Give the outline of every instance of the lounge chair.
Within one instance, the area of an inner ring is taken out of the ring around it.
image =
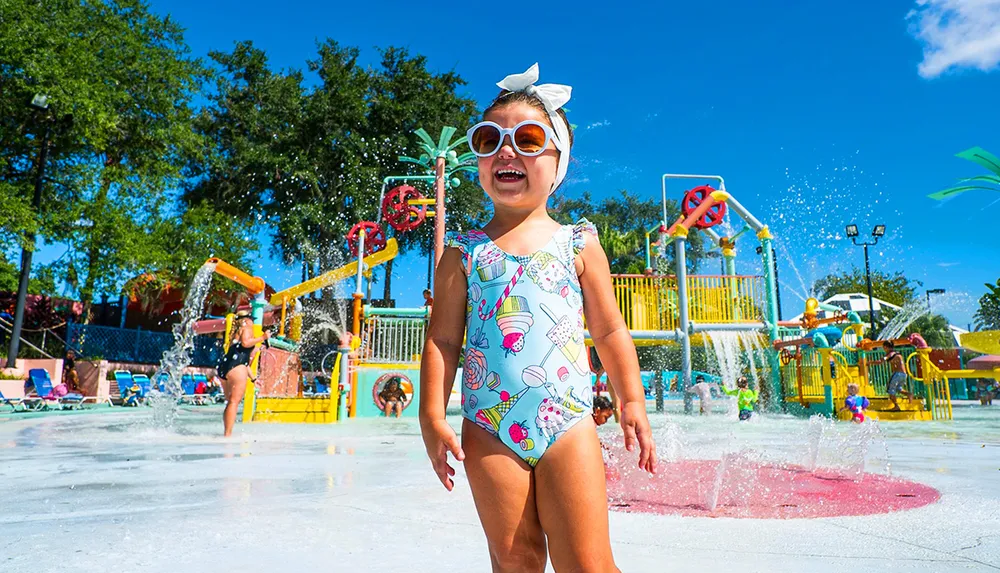
[[[130,371],[116,370],[113,375],[117,383],[123,406],[138,406],[142,398],[142,388],[136,383]]]
[[[149,396],[152,389],[152,384],[150,378],[145,373],[132,374],[132,381],[140,387],[140,395],[144,400]]]
[[[77,393],[68,393],[61,396],[56,394],[53,387],[52,382],[47,370],[43,369],[30,369],[29,376],[26,386],[30,384],[33,388],[34,393],[44,401],[46,407],[51,405],[63,409],[76,409],[83,403],[84,396]]]
[[[6,398],[1,391],[0,394],[0,405],[10,406],[14,412],[22,411],[26,411],[30,409],[35,409],[35,404],[43,402],[39,399],[23,398]]]

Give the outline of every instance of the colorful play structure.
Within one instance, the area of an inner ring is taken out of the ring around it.
[[[906,358],[909,389],[915,399],[903,401],[902,412],[887,412],[888,365],[881,363],[881,342],[865,339],[865,326],[858,315],[809,298],[801,321],[779,321],[775,262],[771,231],[728,192],[722,176],[667,173],[661,177],[663,220],[646,234],[646,273],[611,277],[619,307],[636,345],[680,345],[682,352],[677,386],[682,390],[692,386],[691,344],[719,332],[742,332],[759,339],[765,357],[759,384],[767,409],[807,416],[817,414],[836,416],[852,382],[872,401],[871,417],[887,420],[947,420],[952,416],[949,382],[957,378],[1000,378],[1000,359],[958,370],[939,368],[920,336],[894,341]],[[265,325],[276,324],[279,332],[251,366],[254,373],[261,372],[256,388],[249,384],[244,405],[243,422],[335,422],[346,418],[379,416],[384,406],[380,394],[388,380],[397,379],[408,398],[403,416],[415,416],[419,405],[419,363],[429,312],[428,308],[377,308],[364,304],[363,278],[398,254],[395,239],[385,239],[382,221],[401,234],[415,229],[428,218],[435,218],[436,234],[444,236],[443,192],[459,183],[451,174],[471,168],[469,154],[458,156],[447,128],[437,143],[423,132],[425,154],[419,159],[399,158],[426,166],[428,174],[385,178],[377,220],[357,223],[346,236],[350,252],[356,261],[263,299],[264,281],[215,259],[215,272],[241,284],[254,297],[251,308],[257,335]],[[330,393],[307,395],[300,385],[281,382],[296,366],[302,328],[302,306],[298,298],[353,276],[357,277],[351,312],[351,330],[343,336],[329,373]],[[723,255],[724,273],[717,275],[695,275],[687,273],[686,248],[691,232],[702,232]],[[762,277],[736,273],[736,244],[752,232],[761,258]],[[679,218],[667,221],[667,183],[681,180],[708,181],[718,186],[700,184],[684,192]],[[1000,332],[964,335],[962,346],[989,354],[1000,354]],[[226,332],[225,347],[233,316],[200,322],[198,333]],[[716,230],[730,210],[744,223],[739,231],[723,237]],[[428,199],[409,183],[433,183],[436,198]],[[667,248],[674,248],[673,273],[665,269]],[[685,412],[693,409],[689,393],[685,393]],[[434,244],[438,259],[443,240]],[[818,319],[820,310],[832,315]]]

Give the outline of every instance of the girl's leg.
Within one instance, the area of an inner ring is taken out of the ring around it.
[[[227,437],[231,436],[236,419],[238,407],[243,398],[249,374],[248,366],[240,365],[230,370],[226,376],[226,394],[227,402],[223,413],[224,429],[224,436]]]
[[[390,417],[392,409],[392,402],[388,401],[386,401],[383,408],[383,413],[385,417]]]
[[[496,437],[467,420],[463,420],[462,444],[465,455],[464,465],[474,499],[488,543],[493,572],[541,573],[545,570],[546,556],[545,537],[537,514],[533,473],[528,466]]]
[[[545,453],[535,470],[536,502],[539,519],[548,540],[550,557],[555,571],[618,572],[611,551],[607,495],[594,495],[594,492],[606,492],[605,472],[599,441],[592,418],[587,416],[557,440]]]
[[[402,402],[396,402],[394,407],[395,417],[399,418],[401,417],[402,407]]]

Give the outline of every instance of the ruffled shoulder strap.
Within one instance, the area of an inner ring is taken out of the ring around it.
[[[467,275],[471,272],[472,259],[474,250],[477,245],[483,242],[483,238],[487,236],[482,231],[476,230],[472,230],[463,234],[451,235],[446,241],[446,248],[456,248],[461,252],[464,264],[463,267]]]
[[[581,218],[572,228],[572,245],[574,257],[579,255],[586,246],[586,238],[585,234],[590,234],[597,240],[598,234],[596,226],[585,218]]]

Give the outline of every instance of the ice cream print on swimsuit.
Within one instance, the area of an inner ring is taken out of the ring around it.
[[[585,219],[575,225],[561,227],[545,247],[528,256],[514,256],[503,251],[482,231],[472,231],[452,239],[448,245],[461,251],[468,280],[467,335],[462,378],[462,409],[466,418],[497,437],[531,466],[535,466],[548,448],[564,433],[591,413],[592,396],[590,372],[584,340],[582,295],[574,261],[585,245],[585,232],[596,236],[596,228]]]

